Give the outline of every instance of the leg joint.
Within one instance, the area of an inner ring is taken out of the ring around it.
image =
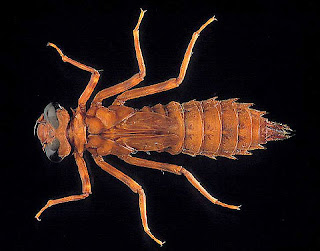
[[[177,175],[179,175],[183,174],[183,170],[186,170],[181,166],[173,166],[175,167],[171,170],[168,170],[168,171],[173,173]]]
[[[84,198],[90,197],[88,196],[93,192],[90,191],[88,192],[86,192],[81,195],[83,195],[83,199]]]
[[[197,30],[199,31],[194,32],[192,36],[192,39],[197,39],[199,36],[201,31]]]
[[[179,173],[185,175],[185,176],[189,174],[190,172],[185,169],[186,168],[181,167],[181,170],[180,168]]]
[[[183,81],[184,77],[181,78],[179,75],[175,80],[174,84],[175,82],[175,87],[179,87],[179,86]]]
[[[99,71],[93,68],[92,68],[90,72],[91,72],[92,76],[92,80],[93,79],[96,81],[98,81],[100,77],[100,75]]]
[[[139,82],[142,82],[143,81],[145,76],[146,76],[146,71],[144,70],[145,71],[140,71],[138,74],[138,78]]]
[[[137,193],[140,195],[141,195],[145,196],[144,189],[139,185],[138,184],[136,190],[135,188],[136,192]]]
[[[100,77],[100,74],[98,70],[94,69],[93,70],[93,74],[98,77]]]

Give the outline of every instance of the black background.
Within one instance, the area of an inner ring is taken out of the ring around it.
[[[319,50],[315,48],[317,28],[314,1],[246,1],[211,1],[207,3],[199,1],[144,1],[73,1],[69,2],[47,1],[32,4],[28,1],[21,3],[13,1],[7,7],[3,6],[6,27],[2,57],[2,68],[6,71],[1,82],[2,93],[1,130],[3,134],[1,207],[3,220],[2,225],[5,250],[157,250],[161,248],[143,232],[138,207],[138,197],[131,190],[96,166],[89,154],[85,155],[91,177],[93,195],[86,200],[58,205],[44,212],[41,223],[34,220],[34,215],[49,199],[79,193],[81,186],[75,163],[71,155],[60,164],[50,163],[42,152],[39,142],[33,135],[33,126],[46,104],[54,100],[67,108],[76,106],[78,98],[88,82],[90,75],[62,61],[54,49],[45,46],[48,41],[55,43],[69,56],[93,67],[104,70],[96,90],[100,90],[129,78],[138,71],[133,44],[132,31],[137,22],[140,7],[148,10],[140,28],[141,45],[147,69],[147,76],[141,86],[162,81],[177,75],[185,50],[193,32],[215,13],[218,20],[205,29],[197,41],[185,80],[178,89],[131,101],[127,104],[139,108],[145,105],[165,104],[172,100],[183,102],[193,99],[202,100],[218,95],[220,99],[237,97],[243,102],[254,102],[256,109],[267,110],[269,119],[290,125],[295,131],[295,136],[286,141],[269,143],[266,150],[256,150],[252,156],[240,156],[237,161],[221,158],[215,161],[205,157],[173,156],[163,153],[139,154],[140,157],[181,165],[190,170],[213,195],[226,203],[243,205],[241,211],[233,211],[213,205],[200,195],[183,177],[128,165],[111,156],[106,157],[107,161],[133,178],[143,186],[146,192],[149,223],[151,230],[158,238],[168,242],[160,250],[246,250],[318,250],[320,246],[316,228],[319,224],[316,205],[318,199],[319,165],[315,163],[318,150],[316,146],[318,130],[313,105],[319,97],[312,84],[315,74],[313,60],[319,57]]]

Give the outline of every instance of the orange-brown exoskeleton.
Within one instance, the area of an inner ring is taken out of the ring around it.
[[[185,53],[178,77],[159,83],[139,88],[131,89],[143,81],[146,74],[146,70],[139,42],[139,27],[145,11],[141,10],[137,24],[133,32],[135,52],[139,68],[139,72],[126,81],[105,89],[97,93],[92,102],[90,108],[86,111],[86,104],[94,89],[99,79],[100,74],[97,70],[76,61],[68,57],[52,42],[47,45],[55,48],[63,60],[83,70],[91,73],[91,79],[78,101],[78,107],[74,110],[71,120],[67,111],[57,103],[50,103],[36,122],[35,131],[48,158],[53,161],[60,161],[70,153],[73,146],[73,153],[82,182],[82,193],[48,201],[46,205],[34,216],[39,220],[42,213],[48,208],[57,204],[84,199],[91,194],[90,180],[83,154],[85,150],[89,151],[98,166],[127,185],[133,192],[138,194],[141,217],[144,230],[150,237],[160,245],[164,243],[152,234],[147,224],[146,198],[143,188],[131,178],[104,161],[103,156],[111,154],[130,164],[165,171],[184,176],[200,193],[213,203],[231,209],[239,210],[240,206],[231,205],[221,202],[206,191],[190,172],[181,166],[142,159],[131,156],[137,151],[148,151],[167,152],[174,155],[181,153],[192,155],[203,155],[213,158],[220,156],[235,159],[234,155],[249,155],[251,150],[263,148],[260,146],[268,141],[288,138],[291,130],[288,126],[269,121],[263,117],[264,112],[250,108],[251,104],[236,102],[237,98],[219,101],[214,98],[204,101],[192,101],[181,104],[177,102],[171,102],[166,105],[158,104],[152,107],[144,107],[139,110],[124,105],[125,101],[169,90],[178,87],[184,79],[194,45],[201,31],[208,25],[216,19],[212,17],[194,33]],[[117,95],[111,106],[107,107],[102,106],[102,100]]]

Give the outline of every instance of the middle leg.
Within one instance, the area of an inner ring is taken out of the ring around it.
[[[139,73],[136,74],[129,79],[123,82],[105,89],[97,93],[92,102],[92,106],[99,105],[105,99],[123,92],[137,85],[144,80],[144,78],[146,75],[146,68],[144,62],[140,45],[139,36],[139,29],[142,19],[143,18],[146,11],[141,9],[140,15],[136,26],[134,30],[133,31],[134,43],[135,51],[139,69]]]
[[[190,59],[192,54],[192,50],[196,41],[199,36],[201,31],[208,25],[215,20],[218,20],[214,17],[212,17],[195,32],[194,33],[185,53],[184,58],[181,65],[179,74],[177,78],[172,78],[166,81],[156,84],[149,86],[138,88],[126,91],[118,96],[113,103],[113,105],[122,105],[125,101],[145,96],[165,91],[176,88],[181,84],[184,79]]]
[[[161,246],[165,243],[156,238],[151,232],[148,226],[147,219],[146,201],[146,197],[143,188],[136,182],[131,178],[115,168],[106,162],[105,162],[101,156],[93,156],[94,160],[98,166],[100,166],[103,170],[107,172],[128,186],[134,193],[138,193],[139,197],[139,205],[142,222],[144,230],[151,238]]]

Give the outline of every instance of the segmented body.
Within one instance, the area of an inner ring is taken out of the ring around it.
[[[193,100],[182,104],[173,101],[166,105],[158,104],[152,107],[146,106],[138,110],[126,106],[94,107],[88,109],[86,123],[88,132],[86,148],[92,153],[96,153],[103,156],[108,154],[123,155],[138,151],[154,151],[161,152],[165,151],[174,154],[204,155],[212,158],[219,156],[235,159],[234,155],[249,155],[251,150],[264,148],[261,144],[265,144],[269,140],[279,139],[285,136],[283,133],[284,125],[270,122],[262,115],[266,113],[250,108],[251,104],[236,102],[237,98],[219,101],[214,98],[203,101],[197,101]]]
[[[185,103],[171,102],[166,105],[159,104],[152,107],[144,107],[139,110],[123,105],[126,101],[176,88],[183,82],[192,53],[193,47],[201,31],[208,25],[216,19],[212,17],[199,28],[192,36],[183,59],[178,76],[162,82],[143,87],[135,88],[145,77],[146,71],[139,40],[139,27],[145,11],[141,10],[137,24],[133,32],[135,52],[140,72],[122,82],[98,92],[91,102],[90,108],[86,110],[87,102],[92,94],[100,77],[99,71],[91,67],[69,58],[54,43],[47,43],[60,54],[62,60],[91,73],[91,77],[87,86],[78,100],[78,106],[74,111],[71,119],[66,109],[56,103],[49,103],[45,108],[43,113],[36,122],[34,130],[40,140],[43,150],[51,161],[58,162],[70,154],[72,150],[81,180],[82,186],[81,194],[72,195],[48,201],[35,216],[39,220],[43,212],[54,205],[87,198],[92,192],[89,175],[83,155],[86,150],[90,152],[96,164],[105,171],[125,184],[135,193],[139,195],[139,206],[142,223],[145,232],[160,245],[165,244],[151,233],[147,223],[146,198],[143,188],[130,177],[104,161],[102,156],[114,155],[128,163],[134,165],[173,173],[177,175],[183,175],[191,185],[195,188],[206,198],[213,203],[231,209],[240,210],[240,206],[225,203],[212,196],[188,170],[178,165],[147,160],[132,156],[137,151],[147,151],[168,152],[174,155],[181,153],[192,155],[203,155],[213,158],[217,156],[232,158],[236,155],[248,155],[250,150],[261,148],[267,141],[289,138],[291,130],[288,126],[269,121],[263,117],[264,112],[250,108],[251,104],[239,103],[234,99],[218,101],[214,98],[203,101],[190,101]],[[112,105],[108,107],[102,106],[102,101],[117,95]]]

